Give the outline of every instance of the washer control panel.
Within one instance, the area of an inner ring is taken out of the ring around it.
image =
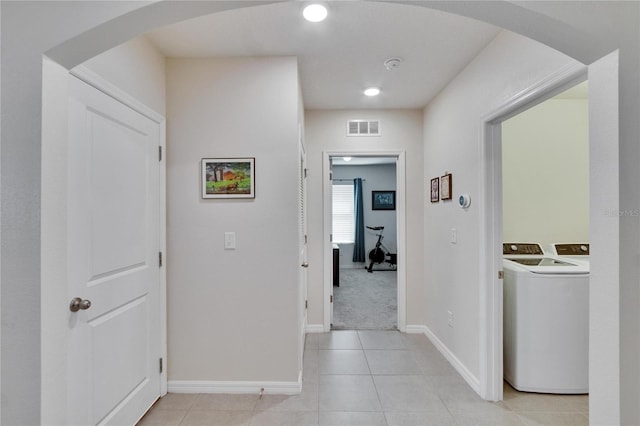
[[[543,251],[539,244],[533,243],[503,243],[503,255],[544,255]]]
[[[558,256],[588,256],[590,250],[589,243],[572,243],[570,244],[554,244],[555,250]]]

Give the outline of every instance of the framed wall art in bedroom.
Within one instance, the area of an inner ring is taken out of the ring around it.
[[[372,210],[396,210],[396,203],[395,199],[396,191],[372,191]]]

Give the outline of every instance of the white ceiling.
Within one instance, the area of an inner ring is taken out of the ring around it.
[[[151,41],[168,57],[263,56],[298,56],[305,109],[417,108],[422,108],[486,46],[498,33],[499,29],[481,22],[422,7],[376,2],[350,1],[334,1],[329,4],[329,17],[322,23],[305,22],[301,14],[304,3],[299,0],[233,10],[201,17],[158,29],[147,34]],[[389,57],[399,57],[404,60],[399,68],[389,71],[382,65]],[[361,91],[368,86],[379,86],[383,91],[377,98],[366,98]]]

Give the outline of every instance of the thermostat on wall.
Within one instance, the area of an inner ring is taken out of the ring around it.
[[[470,196],[467,194],[463,194],[459,196],[459,203],[460,207],[464,208],[468,208],[470,205]]]

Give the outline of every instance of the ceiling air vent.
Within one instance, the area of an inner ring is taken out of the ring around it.
[[[349,120],[347,124],[347,136],[380,136],[380,132],[379,121],[365,120]]]

